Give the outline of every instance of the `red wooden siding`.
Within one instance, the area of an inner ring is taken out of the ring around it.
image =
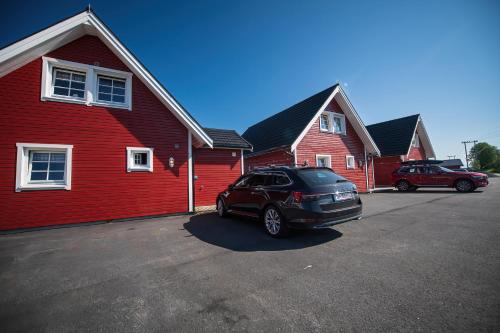
[[[133,111],[58,102],[40,102],[40,91],[42,64],[41,59],[37,59],[0,79],[0,149],[2,156],[0,163],[0,210],[2,214],[0,229],[8,229],[132,217],[183,212],[188,211],[187,146],[187,130],[134,75],[133,80]],[[16,146],[17,142],[73,145],[72,191],[56,190],[15,192],[16,158]],[[65,60],[89,64],[98,62],[100,66],[122,70],[129,70],[97,37],[85,36],[53,52],[49,56]],[[154,148],[154,172],[126,172],[126,146]],[[172,156],[175,160],[175,168],[169,168],[168,160]]]
[[[215,205],[216,196],[228,186],[228,184],[233,183],[241,174],[241,151],[238,149],[213,149],[201,148],[194,150],[194,175],[198,177],[194,182],[195,206],[204,206]],[[232,157],[232,153],[236,153],[236,157]]]
[[[333,170],[356,184],[359,190],[363,192],[369,190],[366,186],[365,163],[359,168],[358,160],[365,160],[364,151],[364,145],[346,117],[346,135],[333,134],[320,131],[319,121],[319,117],[298,145],[297,150],[297,164],[302,164],[306,161],[312,166],[316,166],[316,155],[330,155]],[[343,113],[340,107],[334,99],[327,108],[327,110],[339,113]],[[352,155],[355,159],[355,169],[347,169],[346,164],[346,155]]]
[[[375,158],[374,162],[375,166],[375,183],[376,187],[392,186],[392,179],[391,175],[393,171],[400,167],[401,163],[401,156],[388,156],[386,157]]]
[[[422,146],[420,144],[420,147],[411,147],[407,160],[409,159],[416,160],[422,160],[426,158],[426,155],[424,150]]]
[[[294,158],[292,154],[288,150],[284,149],[279,149],[281,150],[276,150],[266,153],[255,156],[247,157],[245,159],[245,170],[248,171],[253,169],[257,167],[263,167],[271,165],[269,164],[280,165],[292,165],[294,162]]]

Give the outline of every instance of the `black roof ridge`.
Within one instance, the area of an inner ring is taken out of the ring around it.
[[[212,130],[225,131],[229,131],[234,132],[238,134],[238,132],[236,130],[232,129],[224,129],[220,128],[206,127],[201,127],[204,129]]]
[[[389,120],[376,123],[364,126],[367,127],[383,124],[391,122],[408,118],[415,117],[420,117],[420,113],[416,113],[418,114],[415,114],[407,116],[396,118]]]
[[[339,85],[339,83],[335,83],[335,84],[312,95],[294,104],[289,107],[278,112],[248,127],[247,130],[268,120],[278,116],[283,113],[306,101],[315,97],[315,96],[320,94]]]

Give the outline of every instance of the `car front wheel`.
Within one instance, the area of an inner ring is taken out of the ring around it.
[[[288,234],[289,230],[283,217],[279,211],[273,206],[269,206],[271,207],[267,207],[264,213],[264,222],[267,233],[276,238],[284,237]]]
[[[402,180],[397,183],[396,187],[398,190],[399,191],[405,192],[410,190],[410,184],[406,181]]]
[[[227,215],[227,211],[222,200],[222,199],[219,198],[217,201],[217,212],[220,217],[226,217]]]
[[[463,179],[461,180],[460,180],[456,183],[455,188],[460,192],[470,192],[474,190],[474,187],[471,181]]]

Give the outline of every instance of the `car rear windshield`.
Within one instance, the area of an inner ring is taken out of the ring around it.
[[[347,181],[346,179],[336,174],[328,169],[304,169],[298,171],[298,176],[305,182],[309,185],[312,186],[333,184]]]

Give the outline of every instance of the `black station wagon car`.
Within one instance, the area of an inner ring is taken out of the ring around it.
[[[290,228],[305,229],[325,228],[351,220],[361,218],[362,212],[362,203],[355,184],[336,174],[330,168],[302,167],[285,167],[281,166],[257,169],[240,177],[234,184],[229,185],[225,191],[219,194],[216,201],[218,215],[223,216],[234,214],[263,219],[266,231],[273,237],[282,237],[288,234]]]

